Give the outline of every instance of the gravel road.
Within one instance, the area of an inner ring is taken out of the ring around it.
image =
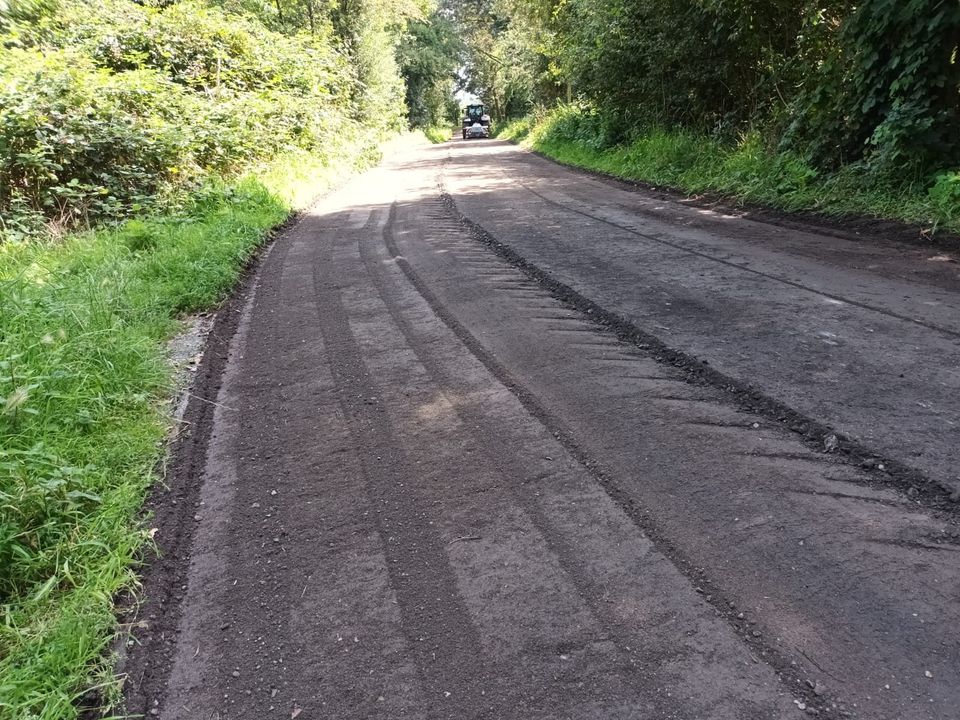
[[[404,148],[333,193],[277,237],[243,287],[218,315],[174,452],[167,484],[152,498],[161,556],[144,570],[145,595],[124,665],[128,711],[171,720],[423,718],[533,720],[861,718],[865,720],[956,720],[960,703],[960,470],[960,267],[949,252],[735,213],[575,172],[497,140]]]

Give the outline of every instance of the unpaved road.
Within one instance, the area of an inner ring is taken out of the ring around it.
[[[154,498],[163,558],[149,566],[134,644],[125,663],[129,710],[163,718],[325,718],[684,719],[840,717],[891,720],[960,718],[960,538],[955,501],[960,385],[960,276],[948,255],[916,247],[851,240],[725,214],[572,172],[498,141],[458,142],[406,150],[331,195],[276,241],[245,288],[218,316],[165,490]]]

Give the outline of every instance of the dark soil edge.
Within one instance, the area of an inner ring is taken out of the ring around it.
[[[676,187],[653,184],[645,181],[626,178],[562,161],[538,150],[521,146],[519,142],[496,137],[503,142],[508,142],[540,158],[580,174],[588,176],[620,189],[646,192],[661,200],[666,200],[733,215],[740,218],[798,231],[812,232],[855,242],[881,241],[888,243],[896,243],[934,250],[960,252],[960,234],[944,231],[926,235],[921,224],[867,215],[828,215],[811,210],[785,211],[769,205],[740,200],[733,195],[716,192],[709,192],[693,195]]]
[[[559,299],[614,334],[619,340],[634,346],[657,362],[679,369],[691,384],[711,386],[727,394],[731,402],[741,410],[760,415],[787,428],[798,435],[806,446],[821,452],[832,452],[868,474],[874,485],[896,489],[932,511],[960,518],[960,489],[927,477],[924,473],[898,460],[885,456],[831,428],[828,424],[818,421],[767,395],[746,383],[726,375],[693,356],[669,346],[657,337],[643,330],[626,318],[601,306],[558,280],[508,245],[504,244],[460,212],[453,197],[440,188],[443,201],[477,241],[481,242]]]

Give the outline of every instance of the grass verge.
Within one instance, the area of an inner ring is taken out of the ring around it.
[[[605,129],[602,116],[577,106],[566,106],[506,123],[497,134],[563,163],[630,180],[637,180],[693,194],[713,193],[734,201],[759,204],[791,212],[808,211],[830,216],[866,216],[903,221],[921,226],[929,234],[942,230],[960,233],[960,171],[945,172],[932,179],[920,179],[911,184],[882,182],[859,167],[846,167],[834,173],[819,172],[795,154],[771,152],[757,133],[748,133],[732,144],[681,130],[666,131],[657,128],[640,134],[627,144],[610,145],[604,141]]]
[[[170,421],[171,372],[163,345],[179,328],[181,315],[215,305],[228,294],[244,267],[269,231],[351,169],[350,163],[331,168],[304,154],[283,158],[233,181],[214,181],[201,188],[179,215],[134,220],[117,227],[68,236],[62,243],[0,244],[0,616],[0,719],[5,720],[61,720],[76,717],[91,690],[108,700],[117,693],[108,646],[115,630],[114,599],[120,591],[135,587],[135,561],[151,534],[137,519],[161,456]],[[371,164],[370,151],[352,155],[353,166]]]
[[[423,133],[430,142],[437,144],[445,142],[449,140],[453,137],[451,127],[446,125],[440,125],[438,126],[431,126],[423,129]]]

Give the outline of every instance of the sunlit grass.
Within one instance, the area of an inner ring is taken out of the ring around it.
[[[423,133],[430,142],[437,144],[445,142],[449,140],[453,137],[451,127],[446,125],[426,127],[422,131]]]

